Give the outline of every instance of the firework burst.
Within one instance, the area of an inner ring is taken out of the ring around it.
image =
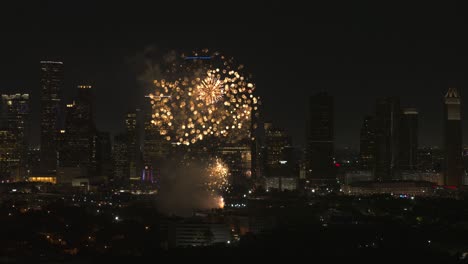
[[[190,56],[181,55],[174,58],[168,64],[162,78],[154,81],[155,91],[150,95],[153,111],[152,122],[166,140],[179,144],[189,145],[209,137],[223,137],[230,140],[236,140],[236,138],[249,138],[252,119],[252,114],[258,110],[259,99],[254,95],[255,85],[249,81],[247,76],[243,73],[243,66],[235,64],[233,58],[229,59],[217,53],[210,53],[206,49],[199,53],[195,53]],[[196,58],[202,57],[210,60],[201,60]]]
[[[228,177],[229,171],[228,167],[219,159],[217,157],[214,162],[208,166],[208,179],[206,184],[209,190],[213,193],[221,193],[225,191],[227,191],[227,189],[229,185],[229,181]]]
[[[197,99],[205,101],[205,105],[210,105],[215,103],[219,101],[222,97],[224,93],[223,88],[223,86],[224,82],[218,78],[214,76],[214,74],[210,72],[208,72],[207,76],[203,81],[202,79],[201,84],[197,85],[197,87],[196,92],[197,90],[198,95]]]

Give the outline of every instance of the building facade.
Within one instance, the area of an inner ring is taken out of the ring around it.
[[[309,167],[309,176],[316,179],[331,179],[335,178],[334,161],[333,163],[334,151],[334,98],[326,93],[319,93],[310,97],[309,106],[309,117],[307,137],[307,152]]]
[[[60,126],[61,104],[61,95],[63,87],[64,73],[63,63],[58,61],[40,61],[41,71],[40,81],[41,87],[41,124],[40,122],[41,133],[40,137],[41,141],[41,147],[40,168],[41,172],[46,173],[55,172],[57,165],[58,134]]]
[[[462,155],[462,137],[461,114],[461,98],[459,92],[456,88],[449,88],[449,89],[445,96],[444,105],[444,149],[445,153],[443,171],[444,169],[444,180],[446,185],[450,185],[459,186],[463,184],[464,173]]]

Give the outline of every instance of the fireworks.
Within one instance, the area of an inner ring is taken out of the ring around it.
[[[207,184],[206,184],[209,190],[213,193],[218,193],[222,192],[226,190],[229,184],[228,174],[229,170],[227,166],[222,161],[217,158],[216,158],[214,163],[209,166],[207,172],[208,170],[208,177]]]
[[[210,54],[207,49],[199,53],[194,53],[191,57],[182,55],[171,60],[164,71],[164,78],[154,80],[155,90],[150,96],[153,110],[152,122],[166,140],[179,144],[189,145],[209,137],[223,137],[233,141],[236,137],[249,138],[252,119],[252,114],[258,110],[259,99],[254,96],[255,85],[249,81],[247,76],[242,73],[243,67],[235,64],[233,58],[229,59],[217,53]],[[210,60],[196,60],[197,56],[202,56]],[[189,60],[185,58],[196,58]]]
[[[223,209],[225,205],[224,200],[224,198],[222,197],[218,197],[217,200],[218,200],[218,204],[217,204],[219,208]]]
[[[215,103],[221,99],[224,93],[223,88],[223,81],[222,81],[218,78],[213,76],[212,72],[208,72],[208,76],[203,80],[202,79],[201,84],[197,85],[197,91],[198,95],[197,99],[205,101],[205,105],[210,105]]]

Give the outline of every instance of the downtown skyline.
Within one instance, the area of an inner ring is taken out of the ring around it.
[[[335,97],[336,127],[336,146],[358,149],[360,127],[365,115],[375,113],[375,101],[380,96],[400,96],[402,106],[416,108],[420,114],[420,146],[442,146],[442,126],[443,95],[448,87],[459,88],[463,99],[464,89],[468,84],[465,79],[464,48],[467,41],[459,32],[466,23],[453,5],[425,6],[421,11],[416,4],[400,11],[398,17],[393,15],[396,7],[375,11],[364,6],[353,6],[349,13],[344,6],[332,13],[319,11],[331,11],[330,6],[316,6],[312,12],[292,12],[296,8],[280,1],[247,8],[244,4],[225,12],[229,15],[245,12],[246,19],[236,25],[228,20],[210,26],[209,19],[199,19],[194,23],[187,23],[183,20],[172,23],[165,22],[166,15],[156,19],[146,15],[157,9],[157,5],[106,6],[97,4],[66,8],[52,1],[48,6],[41,9],[45,19],[38,19],[37,24],[31,27],[24,21],[2,32],[9,41],[2,44],[5,52],[0,69],[4,76],[0,80],[0,86],[3,93],[20,92],[31,94],[33,120],[38,120],[39,76],[37,61],[49,59],[63,61],[65,66],[64,102],[69,102],[74,96],[76,84],[91,83],[96,91],[96,122],[99,129],[117,134],[123,131],[122,118],[126,112],[137,107],[144,93],[138,79],[144,51],[151,48],[161,55],[173,50],[180,51],[207,47],[230,55],[246,66],[257,86],[257,94],[262,97],[263,107],[262,115],[267,120],[272,120],[292,135],[294,145],[306,146],[307,97],[323,90]],[[141,17],[132,21],[121,19],[111,26],[97,12],[107,8],[110,18],[125,17],[126,10],[142,13]],[[12,6],[19,18],[42,18],[27,8]],[[230,28],[239,28],[238,35],[225,34]],[[189,12],[193,7],[188,6],[182,13],[189,20]],[[437,11],[440,16],[434,18],[427,15],[431,11]],[[462,116],[468,114],[462,98]],[[463,131],[468,131],[468,123],[462,122]],[[56,26],[54,18],[64,22]],[[421,15],[417,18],[412,16],[413,11]],[[33,141],[37,146],[40,140],[33,137]],[[85,12],[88,6],[93,12]],[[38,123],[32,125],[38,130]]]

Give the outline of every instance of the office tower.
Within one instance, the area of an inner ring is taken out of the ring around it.
[[[307,138],[307,149],[310,177],[317,179],[335,179],[335,171],[333,163],[334,153],[334,100],[332,96],[322,92],[314,95],[310,97],[309,108],[309,118]]]
[[[140,146],[138,121],[138,115],[140,111],[138,108],[136,111],[127,113],[125,117],[125,124],[127,140],[127,150],[129,169],[129,176],[128,174],[130,180],[140,180],[140,170],[141,166],[139,166],[140,152]]]
[[[59,160],[59,167],[79,167],[86,170],[87,177],[88,176],[95,171],[96,161],[96,131],[93,116],[92,87],[88,85],[78,85],[78,94],[73,103],[66,105],[66,111],[65,130],[61,131],[62,138],[61,142]]]
[[[283,181],[287,178],[295,178],[294,171],[295,166],[293,158],[293,150],[291,137],[286,134],[284,130],[274,127],[272,123],[264,123],[264,130],[265,134],[263,151],[264,175],[266,178],[267,188],[277,188],[283,191]],[[274,181],[270,180],[274,177]]]
[[[144,130],[143,145],[142,149],[143,153],[143,169],[141,173],[141,178],[147,180],[149,179],[148,175],[152,176],[151,178],[154,183],[159,180],[161,176],[161,169],[164,164],[164,160],[169,160],[169,156],[171,152],[171,143],[162,137],[159,130],[156,126],[151,123],[152,119],[152,106],[149,99],[146,102],[145,108],[143,108],[144,114]]]
[[[252,159],[251,142],[248,138],[239,141],[235,143],[225,143],[218,147],[216,156],[221,158],[221,159],[229,168],[229,172],[231,185],[235,191],[244,192],[248,187],[252,172]],[[203,154],[199,152],[202,155],[209,156],[209,154]]]
[[[1,124],[2,128],[11,133],[14,138],[15,144],[15,149],[13,153],[12,153],[15,158],[18,159],[20,164],[25,165],[26,158],[28,147],[27,143],[27,139],[29,134],[29,127],[30,101],[29,94],[2,94],[2,109]]]
[[[16,139],[13,134],[8,131],[2,129],[0,132],[0,182],[10,181],[13,180],[15,168],[17,167],[18,161],[11,153],[14,153],[16,149]]]
[[[438,147],[425,147],[418,149],[417,160],[418,166],[417,164],[417,169],[421,171],[430,172],[442,172],[442,169],[444,161],[444,154],[442,149]]]
[[[402,110],[401,120],[400,135],[400,152],[399,156],[400,160],[400,168],[403,170],[416,170],[417,166],[418,136],[418,110],[411,108],[407,108]]]
[[[111,173],[112,165],[112,147],[110,133],[106,132],[97,132],[96,139],[97,139],[96,144],[95,152],[96,158],[96,171],[97,175],[109,177]]]
[[[401,111],[400,106],[400,99],[397,97],[387,97],[383,98],[378,98],[376,106],[376,149],[375,178],[380,181],[398,179],[399,177],[399,165],[398,167],[399,160],[398,156],[399,152],[400,115]]]
[[[292,166],[293,160],[293,150],[291,137],[285,133],[285,131],[276,127],[274,127],[272,123],[265,123],[264,126],[265,135],[264,150],[264,156],[265,175],[268,176],[276,169],[282,167],[281,164],[287,164]]]
[[[443,170],[444,168],[444,179],[446,185],[450,185],[459,186],[463,184],[463,179],[464,173],[462,157],[462,138],[461,115],[461,100],[459,92],[456,88],[449,88],[445,96],[444,115],[444,144],[445,156]]]
[[[375,166],[375,158],[376,144],[375,117],[371,116],[366,116],[361,127],[360,136],[360,160],[361,166],[360,164],[361,169],[373,171]]]
[[[57,140],[59,131],[61,99],[61,94],[63,86],[63,63],[56,61],[41,61],[41,75],[40,79],[41,89],[41,137],[41,172],[46,173],[51,173],[55,171],[57,166]]]
[[[128,182],[129,178],[129,166],[128,149],[127,144],[128,146],[128,138],[126,134],[120,134],[114,137],[114,142],[112,152],[113,166],[114,170],[113,177],[113,181],[119,183],[123,183]]]

